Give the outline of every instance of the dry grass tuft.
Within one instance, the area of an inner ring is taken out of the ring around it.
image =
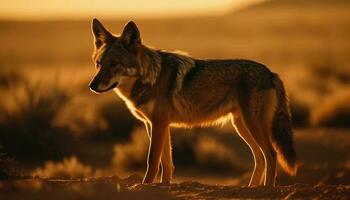
[[[342,84],[349,84],[350,82],[350,73],[349,69],[334,62],[330,61],[323,61],[322,63],[313,65],[310,68],[311,73],[313,74],[315,79],[319,80],[320,82],[332,80],[338,82]]]
[[[350,89],[346,89],[342,91],[341,90],[325,98],[321,105],[315,106],[311,116],[311,121],[314,126],[338,127],[343,127],[350,128],[350,106],[349,102],[350,96]]]
[[[70,179],[75,178],[94,177],[98,175],[99,173],[98,171],[94,172],[90,166],[82,164],[75,156],[71,156],[73,157],[63,159],[63,162],[55,162],[49,161],[45,163],[44,167],[36,169],[32,174],[34,176],[38,176],[41,178],[63,178]]]
[[[121,171],[121,172],[130,170],[141,169],[145,168],[146,164],[148,149],[149,140],[145,128],[138,127],[131,134],[131,141],[128,143],[120,144],[116,144],[114,147],[114,155],[112,159],[112,161],[117,171]]]
[[[17,84],[22,82],[24,79],[23,74],[14,70],[5,69],[1,69],[3,70],[0,70],[0,87],[9,87]]]
[[[202,136],[204,137],[199,137],[195,147],[194,148],[196,159],[198,164],[201,168],[206,170],[225,169],[229,170],[236,169],[241,165],[238,163],[239,159],[235,153],[232,148],[229,148],[220,142],[216,140],[212,137],[206,136]]]
[[[189,165],[198,169],[209,172],[215,170],[236,170],[239,168],[245,169],[245,165],[240,163],[238,157],[233,149],[229,147],[212,134],[199,134],[194,133],[190,134],[178,133],[174,133],[172,136],[172,143],[174,162],[176,166],[187,166]],[[145,128],[141,127],[134,130],[131,135],[131,141],[126,143],[118,144],[114,145],[114,155],[112,159],[114,166],[119,173],[128,172],[138,170],[144,170],[146,166],[149,141]],[[172,130],[172,132],[179,132],[176,130]]]
[[[65,150],[62,144],[64,143],[68,144],[69,138],[63,129],[55,127],[53,123],[58,114],[70,100],[70,96],[68,92],[56,85],[50,86],[24,80],[21,84],[11,87],[6,91],[8,102],[3,104],[2,104],[0,116],[0,138],[1,144],[9,155],[17,160],[22,161],[26,160],[37,161],[44,159],[56,159],[62,155]]]
[[[332,127],[350,127],[349,122],[349,107],[345,101],[349,97],[350,75],[349,67],[348,69],[345,64],[340,65],[335,62],[327,61],[323,61],[320,63],[306,66],[303,68],[298,68],[294,70],[300,75],[293,77],[294,82],[289,84],[294,87],[292,87],[291,103],[292,119],[295,126],[300,127],[307,127],[311,125],[315,126]]]
[[[4,110],[4,120],[8,123],[17,123],[17,125],[26,128],[24,129],[33,128],[33,126],[43,128],[47,128],[51,126],[53,121],[56,116],[69,101],[70,100],[70,96],[66,90],[57,86],[59,85],[54,85],[43,87],[41,83],[37,82],[36,83],[32,83],[28,81],[24,81],[20,86],[16,88],[11,88],[14,90],[8,91],[10,96],[12,105],[10,103],[9,107],[13,109]]]
[[[291,98],[290,102],[290,106],[292,119],[293,127],[306,127],[309,125],[310,111],[310,107],[306,103],[296,99],[292,98]]]
[[[20,175],[17,170],[14,169],[15,163],[15,161],[11,158],[10,158],[0,151],[0,180],[5,180],[9,179],[16,178],[20,177]],[[2,150],[2,148],[0,145],[0,150]]]

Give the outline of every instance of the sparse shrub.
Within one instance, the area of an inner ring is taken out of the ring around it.
[[[347,68],[343,68],[341,67],[337,64],[333,62],[329,61],[324,61],[323,63],[311,66],[311,68],[310,68],[313,75],[322,80],[322,82],[327,79],[333,79],[338,82],[342,84],[346,84],[350,83],[350,72]]]
[[[112,161],[117,171],[139,170],[145,168],[146,164],[148,149],[149,141],[148,136],[145,129],[140,127],[134,130],[131,134],[131,140],[129,143],[117,144],[114,147],[114,155],[112,159]]]
[[[175,129],[172,140],[173,142],[173,154],[174,162],[178,168],[187,168],[190,166],[197,170],[205,171],[205,173],[212,173],[217,174],[222,172],[224,173],[228,172],[233,173],[241,172],[247,170],[247,167],[250,167],[251,155],[249,149],[239,137],[234,137],[234,128],[232,127],[227,130],[220,129],[220,133],[217,128],[196,128],[192,130]]]
[[[119,100],[116,97],[104,102],[99,108],[98,111],[98,115],[105,121],[106,127],[102,130],[100,130],[100,133],[94,136],[98,138],[107,140],[111,138],[124,140],[130,137],[130,133],[135,126],[138,121],[132,115],[125,105],[125,103]]]
[[[173,156],[173,160],[176,166],[176,168],[180,168],[182,166],[195,166],[196,164],[196,156],[194,146],[199,137],[201,137],[200,129],[195,128],[191,130],[187,129],[177,129],[171,130],[172,134],[172,142]]]
[[[212,134],[195,134],[176,133],[172,135],[172,139],[173,157],[175,165],[180,168],[186,166],[187,169],[189,166],[206,171],[213,171],[229,169],[236,169],[244,165],[239,163],[234,151],[219,140]],[[134,170],[144,170],[146,166],[149,141],[147,134],[143,127],[134,130],[131,135],[131,141],[123,144],[116,144],[114,148],[114,155],[112,160],[117,172],[126,172]],[[172,130],[175,132],[188,132],[186,131]]]
[[[350,126],[350,106],[349,102],[350,96],[350,90],[347,89],[343,91],[338,91],[326,98],[323,102],[318,105],[314,107],[311,118],[312,122],[312,124],[317,126],[334,127],[345,127],[349,128]]]
[[[38,83],[34,84],[27,81],[18,88],[18,93],[9,93],[9,95],[13,94],[12,98],[14,105],[12,105],[13,109],[8,111],[4,114],[6,123],[14,123],[13,126],[18,125],[27,129],[32,129],[39,126],[41,130],[52,126],[52,122],[55,117],[60,110],[66,105],[70,98],[66,90],[60,88],[56,85],[51,86],[47,87],[43,87]]]
[[[71,156],[73,157],[63,159],[63,162],[55,162],[49,161],[45,163],[44,167],[36,169],[36,170],[32,172],[33,177],[34,176],[38,176],[41,178],[70,178],[68,179],[76,178],[80,178],[98,176],[96,175],[100,172],[94,172],[90,166],[82,164],[75,156]]]
[[[7,70],[2,69],[1,71],[0,69],[0,86],[3,87],[8,87],[13,86],[24,81],[25,79],[23,77],[22,73],[17,70],[11,70],[7,69]]]
[[[59,115],[55,118],[54,125],[61,128],[66,129],[72,135],[76,138],[82,139],[83,138],[87,138],[92,135],[97,134],[101,134],[102,131],[108,127],[98,108],[101,103],[98,98],[96,101],[92,102],[86,97],[82,97],[77,95],[57,114]]]
[[[8,157],[3,153],[0,151],[0,180],[4,180],[14,178],[16,178],[20,176],[16,170],[14,168],[14,160]],[[0,147],[0,150],[2,149],[1,145]]]
[[[296,77],[297,80],[293,83],[294,91],[294,97],[296,97],[304,103],[313,104],[319,101],[340,88],[349,85],[350,81],[350,71],[348,68],[339,66],[338,64],[329,61],[325,61],[318,64],[314,64],[310,65],[299,71],[301,77]]]
[[[295,127],[305,127],[309,125],[317,126],[336,127],[350,127],[349,118],[349,107],[346,102],[346,99],[350,97],[348,90],[349,92],[350,72],[348,68],[341,67],[336,63],[329,60],[325,60],[320,63],[311,65],[306,70],[306,79],[305,77],[295,84],[296,85],[300,84],[298,88],[294,90],[294,95],[291,101],[292,120]]]
[[[309,125],[310,115],[310,107],[306,104],[299,101],[295,99],[291,99],[290,104],[291,113],[292,119],[293,127],[305,127]]]
[[[115,94],[111,93],[98,96],[89,94],[84,96],[78,96],[71,101],[59,114],[54,123],[59,127],[67,128],[71,133],[78,137],[82,138],[84,137],[90,140],[96,141],[97,140],[101,141],[122,140],[129,139],[131,130],[133,129],[137,121],[131,114],[122,101],[117,98]]]
[[[11,98],[13,104],[6,107],[1,107],[0,122],[0,139],[6,153],[20,161],[31,161],[29,162],[41,161],[47,159],[57,159],[64,155],[64,151],[63,145],[69,145],[70,137],[65,131],[54,126],[53,122],[56,116],[67,103],[69,101],[70,97],[66,90],[64,90],[55,85],[53,86],[34,84],[26,81],[7,93]]]
[[[203,136],[204,137],[199,137],[194,150],[197,162],[199,166],[203,169],[209,170],[224,169],[236,169],[240,164],[236,162],[239,160],[232,149],[229,148],[214,138],[213,137]]]

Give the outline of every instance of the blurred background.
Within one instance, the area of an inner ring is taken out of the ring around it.
[[[297,176],[291,179],[284,172],[278,173],[279,184],[307,183],[350,184],[350,27],[350,2],[346,0],[220,0],[212,1],[194,0],[178,1],[156,0],[152,1],[140,0],[128,1],[101,0],[97,1],[39,0],[30,1],[13,0],[1,3],[0,12],[0,175],[0,179],[19,177],[70,178],[109,176],[123,177],[136,173],[142,175],[145,171],[148,146],[148,138],[142,124],[131,115],[122,101],[113,92],[97,95],[90,92],[87,86],[95,71],[91,59],[93,44],[91,29],[91,18],[96,17],[113,33],[119,34],[127,20],[134,20],[139,27],[144,44],[160,49],[184,51],[197,58],[244,58],[263,63],[283,78],[289,93],[293,117],[296,148],[302,165]],[[249,149],[234,131],[231,124],[218,128],[172,129],[175,181],[192,180],[205,181],[209,183],[247,184],[253,167],[253,159]]]

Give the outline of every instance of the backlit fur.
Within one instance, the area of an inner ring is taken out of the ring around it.
[[[115,36],[110,33],[95,19],[93,23],[93,30],[95,41],[95,51],[93,55],[93,60],[96,65],[97,73],[90,84],[90,88],[98,93],[113,89],[125,102],[127,106],[135,117],[144,122],[151,140],[148,157],[148,167],[144,179],[145,184],[153,182],[158,172],[160,162],[162,162],[163,170],[162,182],[169,183],[173,172],[173,166],[171,153],[170,126],[189,128],[199,126],[210,126],[223,124],[231,120],[240,136],[249,146],[254,156],[255,166],[249,185],[262,185],[271,186],[275,185],[276,169],[276,157],[281,162],[283,167],[289,174],[295,174],[297,166],[290,123],[290,114],[287,96],[282,82],[277,75],[262,64],[247,60],[201,60],[192,58],[188,55],[149,48],[142,44],[139,30],[133,22],[128,23],[120,36]]]

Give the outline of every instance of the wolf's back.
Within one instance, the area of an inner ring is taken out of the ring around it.
[[[295,175],[297,171],[297,157],[296,153],[294,149],[293,135],[291,127],[291,116],[289,107],[288,98],[283,84],[281,80],[277,74],[274,74],[273,79],[273,84],[275,88],[277,97],[277,108],[273,119],[272,130],[272,139],[274,147],[278,154],[278,160],[284,170],[290,174]]]

